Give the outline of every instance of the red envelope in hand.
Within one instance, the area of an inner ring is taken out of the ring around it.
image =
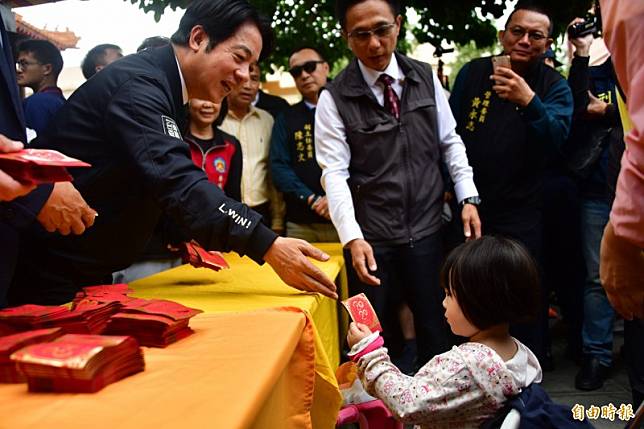
[[[55,150],[41,149],[24,149],[20,151],[0,154],[0,170],[1,170],[19,182],[39,184],[44,183],[51,183],[63,181],[70,181],[73,179],[66,169],[68,167],[90,167],[91,165],[82,161],[67,156]]]
[[[182,243],[183,248],[182,251],[182,261],[185,263],[189,263],[196,268],[201,267],[213,269],[214,271],[218,271],[223,268],[230,268],[220,252],[214,251],[208,251],[201,247],[198,243],[194,241]]]
[[[214,251],[208,251],[197,245],[193,245],[195,248],[200,258],[203,267],[210,268],[217,271],[223,268],[229,268],[229,266],[220,252]]]
[[[382,332],[382,328],[374,309],[364,293],[361,293],[341,302],[349,313],[353,321],[357,323],[361,323],[367,325],[372,332],[378,331]]]

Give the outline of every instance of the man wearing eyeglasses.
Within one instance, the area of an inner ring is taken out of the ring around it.
[[[317,158],[322,170],[322,183],[326,191],[331,216],[345,250],[345,256],[351,263],[360,282],[352,281],[352,293],[365,292],[383,323],[388,346],[394,355],[401,355],[402,341],[398,326],[398,310],[405,300],[412,310],[416,332],[419,364],[448,349],[449,343],[442,305],[443,293],[438,284],[442,257],[441,216],[444,188],[440,165],[444,161],[455,184],[457,198],[463,205],[464,234],[470,238],[481,236],[477,211],[478,195],[462,141],[454,130],[456,125],[438,78],[428,65],[394,52],[402,20],[399,2],[381,0],[337,1],[336,10],[346,40],[355,57],[321,94],[316,113],[315,137]]]
[[[51,42],[43,40],[27,40],[18,45],[17,78],[18,86],[30,88],[34,94],[28,97],[24,101],[25,122],[27,127],[34,130],[37,134],[41,134],[55,114],[65,101],[62,91],[57,85],[58,77],[63,67],[63,59],[59,50]]]
[[[510,14],[504,30],[499,32],[499,39],[504,55],[509,56],[511,67],[493,67],[493,58],[485,57],[471,61],[462,68],[454,83],[450,103],[458,124],[457,131],[465,142],[469,159],[476,174],[476,181],[483,203],[480,208],[481,219],[485,227],[485,233],[505,235],[522,242],[539,262],[542,251],[542,185],[547,157],[555,153],[568,136],[573,106],[571,91],[560,74],[543,63],[542,57],[551,44],[552,21],[544,11],[535,6],[519,6]],[[513,327],[513,334],[532,349],[543,364],[546,354],[547,332],[547,298],[544,287],[543,300],[544,307],[541,320],[530,326]]]
[[[316,161],[314,143],[314,119],[320,89],[327,83],[329,66],[317,50],[309,47],[295,49],[289,58],[289,70],[302,97],[302,101],[290,107],[282,114],[278,116],[273,128],[270,155],[272,176],[277,189],[283,193],[286,206],[286,228],[287,236],[306,240],[312,242],[334,242],[339,240],[333,225],[330,221],[327,198],[320,183],[321,170]]]

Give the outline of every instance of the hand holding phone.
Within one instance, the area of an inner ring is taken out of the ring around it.
[[[497,55],[499,56],[494,56],[491,58],[494,72],[495,74],[497,69],[499,67],[511,68],[511,60],[509,55]]]

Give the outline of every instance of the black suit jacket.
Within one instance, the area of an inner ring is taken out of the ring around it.
[[[14,140],[26,141],[25,135],[24,116],[22,108],[22,101],[18,89],[15,76],[15,63],[8,35],[0,18],[0,35],[2,39],[2,55],[0,55],[0,133]]]
[[[51,190],[51,184],[40,187],[29,195],[9,202],[0,202],[0,309],[6,305],[5,297],[14,272],[19,244],[19,229],[32,224],[38,212],[48,197]],[[2,41],[2,46],[0,54],[0,133],[14,140],[26,142],[24,119],[21,100],[15,76],[15,63],[9,39],[1,18],[0,19],[0,37]]]
[[[99,213],[95,224],[80,236],[49,235],[44,237],[29,237],[21,243],[20,256],[10,295],[11,303],[63,303],[69,301],[80,287],[106,281],[113,272],[124,268],[138,260],[163,213],[204,247],[246,254],[259,262],[277,236],[260,222],[261,216],[242,204],[227,197],[222,190],[208,181],[204,172],[193,164],[188,146],[182,139],[178,122],[184,117],[181,80],[173,47],[167,46],[130,55],[111,64],[77,89],[58,112],[45,133],[35,141],[33,146],[54,149],[92,164],[91,168],[71,169],[75,186],[90,206]]]
[[[16,81],[15,70],[15,63],[9,39],[3,23],[0,18],[0,36],[2,40],[2,50],[0,58],[0,133],[12,139],[26,143],[25,122],[21,98]],[[53,185],[42,185],[27,196],[16,199],[9,203],[0,203],[0,222],[4,222],[13,228],[23,228],[31,224],[49,196]],[[0,233],[0,240],[3,234]]]

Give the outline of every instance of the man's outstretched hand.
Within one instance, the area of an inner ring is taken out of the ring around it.
[[[278,237],[273,243],[264,256],[264,260],[269,264],[283,281],[290,286],[303,291],[316,292],[334,299],[338,298],[335,284],[318,268],[309,261],[307,257],[311,257],[320,261],[327,261],[330,257],[320,250],[314,247],[304,240],[290,238]]]

